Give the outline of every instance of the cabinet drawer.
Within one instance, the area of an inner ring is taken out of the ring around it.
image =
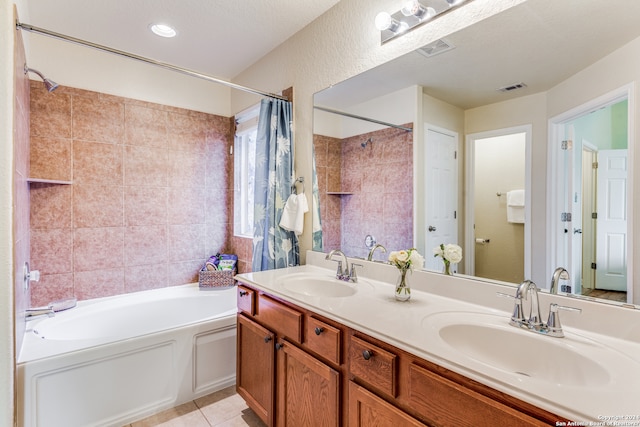
[[[491,399],[422,367],[412,364],[409,369],[410,395],[410,403],[413,408],[435,425],[440,426],[446,426],[450,425],[471,427],[508,425],[527,426],[546,426],[547,424]]]
[[[303,314],[263,294],[259,294],[256,314],[256,318],[261,322],[273,330],[279,335],[287,338],[300,344],[302,343],[302,324]]]
[[[255,314],[255,291],[252,290],[241,285],[238,285],[237,290],[237,306],[240,311],[252,316]]]
[[[307,347],[312,351],[325,358],[329,361],[339,365],[341,358],[341,333],[340,329],[335,328],[313,317],[308,317],[305,330],[305,338]]]
[[[350,373],[359,379],[391,397],[396,397],[397,355],[355,336],[351,336],[349,346],[349,367]]]

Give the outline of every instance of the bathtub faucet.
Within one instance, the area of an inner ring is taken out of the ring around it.
[[[49,306],[47,307],[42,307],[26,309],[25,312],[25,316],[26,320],[30,320],[36,317],[40,317],[46,315],[49,317],[51,317],[55,316],[55,311],[54,313],[53,307]]]

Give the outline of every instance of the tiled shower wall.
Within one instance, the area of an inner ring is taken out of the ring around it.
[[[72,184],[31,183],[31,256],[33,267],[42,271],[41,281],[32,286],[31,304],[38,305],[73,296],[85,299],[182,284],[197,281],[197,273],[207,257],[220,251],[237,252],[246,265],[250,244],[239,244],[235,251],[233,245],[240,242],[232,237],[232,159],[228,152],[233,140],[233,120],[228,118],[72,88],[62,87],[48,94],[40,82],[31,81],[31,178],[68,181]]]
[[[413,243],[413,133],[393,128],[386,128],[381,130],[346,138],[342,140],[319,135],[314,137],[322,219],[324,252],[340,247],[349,256],[367,257],[368,251],[364,244],[365,236],[371,234],[390,251],[411,248]],[[354,193],[350,195],[326,195],[326,190]],[[387,254],[377,252],[376,259],[386,259]],[[371,142],[361,147],[370,138]],[[413,124],[405,124],[406,128]]]

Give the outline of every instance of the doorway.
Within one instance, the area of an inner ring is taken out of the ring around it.
[[[474,276],[513,283],[519,283],[530,276],[530,231],[531,227],[530,214],[530,156],[531,126],[522,126],[468,135],[465,158],[467,159],[466,176],[465,229],[466,239],[465,250],[467,273]]]
[[[630,172],[630,136],[629,88],[622,88],[550,120],[550,184],[549,191],[550,255],[549,272],[560,265],[569,269],[571,280],[562,291],[575,294],[624,302],[632,302],[631,265],[626,262],[631,256],[630,227],[631,192],[629,188]]]

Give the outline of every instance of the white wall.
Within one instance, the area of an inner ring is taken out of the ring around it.
[[[0,425],[7,426],[13,425],[14,389],[14,332],[13,285],[14,281],[13,270],[13,234],[12,230],[13,188],[13,103],[14,96],[13,77],[14,62],[13,57],[14,36],[13,4],[7,0],[0,0],[0,52],[4,53],[0,61],[0,184],[0,232],[0,289],[0,356]]]
[[[341,111],[359,116],[398,125],[402,125],[414,122],[416,111],[415,86],[411,86],[348,108]],[[348,117],[315,109],[314,112],[313,133],[326,136],[342,139],[386,128],[386,126],[358,119]]]

